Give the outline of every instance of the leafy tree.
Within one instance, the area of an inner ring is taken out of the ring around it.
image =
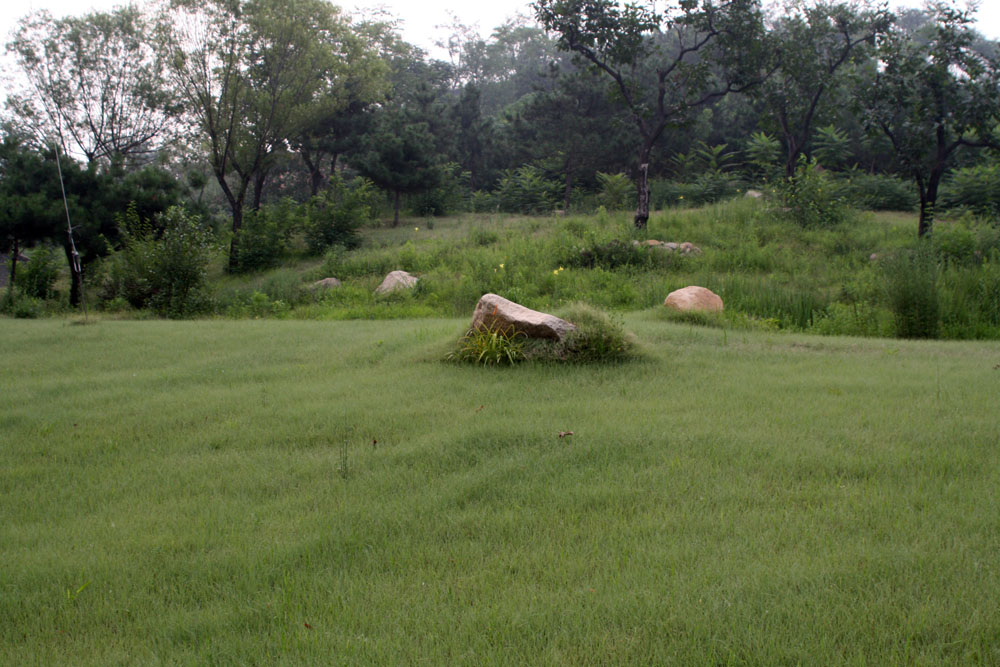
[[[390,91],[389,67],[381,52],[398,40],[389,25],[380,22],[368,21],[352,25],[352,30],[344,31],[339,42],[333,44],[334,54],[340,65],[327,76],[312,103],[303,107],[297,129],[290,135],[290,147],[300,156],[310,174],[310,194],[315,197],[335,169],[340,155],[355,152],[360,149],[360,137],[369,129],[371,116],[368,111],[373,104],[384,100]],[[324,174],[324,164],[330,165]]]
[[[434,188],[440,180],[441,173],[437,163],[438,154],[435,148],[435,139],[426,121],[420,120],[406,109],[398,108],[385,111],[378,115],[373,131],[365,137],[363,150],[355,159],[353,164],[360,172],[379,186],[393,193],[394,208],[393,227],[398,225],[402,194],[418,193]]]
[[[176,203],[180,188],[168,174],[151,168],[127,175],[119,166],[101,171],[94,162],[85,167],[65,156],[61,156],[62,180],[66,196],[65,205],[55,150],[41,153],[27,149],[9,136],[0,147],[0,229],[5,249],[15,246],[32,245],[44,240],[62,245],[71,273],[70,304],[80,304],[84,267],[119,244],[120,236],[115,217],[126,210],[131,202],[142,214],[150,217]],[[73,226],[74,241],[69,240],[67,229],[67,209]]]
[[[785,7],[786,13],[776,21],[770,31],[777,45],[779,67],[759,89],[766,108],[774,115],[784,145],[786,177],[792,177],[812,132],[812,127],[825,97],[836,88],[839,76],[846,66],[867,56],[877,37],[888,29],[890,16],[884,8],[859,8],[853,3],[819,0],[812,4],[788,3]]]
[[[303,115],[345,65],[336,48],[344,42],[350,27],[333,6],[321,0],[212,0],[199,4],[192,1],[180,3],[170,18],[173,78],[207,143],[209,163],[231,209],[233,234],[229,260],[230,270],[239,268],[239,240],[247,197],[253,187],[252,206],[258,209],[265,181],[288,141],[301,126]]]
[[[153,25],[134,5],[78,17],[54,18],[46,11],[33,12],[21,20],[8,47],[28,86],[7,100],[7,114],[12,123],[41,148],[57,138],[65,154],[82,154],[88,162],[124,159],[129,165],[145,162],[172,137],[179,108],[166,82],[166,68],[162,53],[154,47]]]
[[[915,181],[920,196],[919,238],[931,233],[939,188],[944,175],[959,149],[1000,148],[995,130],[1000,120],[1000,62],[994,53],[985,53],[976,48],[979,37],[972,27],[972,18],[969,12],[956,10],[942,2],[928,4],[929,21],[912,32],[896,25],[878,49],[879,64],[867,86],[864,102],[868,127],[888,137],[900,168]]]
[[[542,164],[563,177],[563,208],[568,210],[574,185],[586,179],[593,179],[596,171],[603,170],[614,173],[628,168],[628,162],[619,156],[627,155],[636,138],[628,117],[623,119],[621,110],[608,93],[604,80],[588,70],[581,70],[569,64],[553,71],[554,87],[527,96],[507,110],[511,139],[518,157],[524,162]]]
[[[766,54],[761,14],[757,0],[682,1],[679,15],[668,16],[657,13],[653,2],[620,4],[612,0],[537,0],[533,4],[538,19],[545,28],[558,34],[558,47],[574,52],[612,79],[622,102],[630,112],[641,137],[638,149],[638,205],[634,220],[637,227],[644,227],[649,217],[649,190],[648,172],[651,151],[666,128],[690,122],[694,111],[720,99],[729,93],[743,90],[760,81]]]

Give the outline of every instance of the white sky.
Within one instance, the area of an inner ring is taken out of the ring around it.
[[[349,13],[380,8],[401,19],[403,36],[406,40],[423,48],[436,57],[445,58],[445,54],[433,46],[436,41],[444,41],[450,33],[444,26],[452,25],[454,17],[464,24],[474,26],[485,36],[507,19],[520,13],[530,15],[529,0],[342,0],[334,3],[343,6]],[[96,10],[104,10],[126,3],[120,0],[4,0],[0,4],[0,36],[5,45],[8,35],[20,17],[34,10],[47,9],[54,15],[81,14]],[[979,30],[989,37],[1000,40],[1000,0],[981,0],[978,14]],[[890,7],[921,6],[921,0],[890,0]],[[0,100],[6,98],[7,85],[0,81]]]

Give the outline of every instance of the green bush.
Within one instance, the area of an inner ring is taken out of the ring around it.
[[[285,198],[276,204],[263,205],[258,211],[248,211],[244,213],[243,224],[237,240],[237,271],[241,273],[264,270],[276,266],[287,252],[292,235],[299,225],[301,214],[300,207],[290,198]]]
[[[942,184],[937,205],[945,209],[969,211],[978,216],[994,219],[1000,216],[1000,165],[993,164],[962,168],[952,171]]]
[[[39,317],[42,312],[42,303],[39,299],[21,294],[16,294],[14,290],[8,290],[0,304],[0,313],[19,319],[34,319]]]
[[[472,195],[469,186],[470,172],[462,170],[459,164],[453,163],[448,163],[441,168],[441,184],[430,190],[414,195],[409,198],[410,207],[415,215],[422,216],[442,216],[470,210]]]
[[[504,171],[493,194],[497,207],[502,211],[512,213],[532,214],[549,213],[556,208],[561,184],[545,176],[544,171],[534,166],[526,165],[518,169]]]
[[[130,207],[121,226],[125,247],[106,260],[106,275],[100,289],[100,299],[105,303],[123,299],[135,308],[149,308],[158,314],[173,317],[188,316],[207,309],[208,301],[205,289],[207,265],[215,249],[210,233],[196,216],[190,216],[182,207],[174,206],[158,216],[157,225],[162,231],[158,239],[148,221],[140,221],[134,207]]]
[[[778,176],[781,168],[781,161],[782,151],[780,141],[763,132],[757,132],[752,134],[747,142],[744,152],[746,156],[747,167],[751,178],[760,179],[773,179]]]
[[[940,299],[941,335],[946,338],[959,339],[995,339],[1000,337],[1000,250],[993,250],[979,265],[947,265],[940,270],[938,277],[938,291]]]
[[[378,212],[379,192],[372,182],[363,178],[356,178],[347,184],[340,175],[335,173],[330,179],[329,187],[321,194],[312,198],[302,212],[301,226],[306,244],[311,255],[319,255],[332,246],[355,247],[359,244],[358,229],[376,218]]]
[[[32,253],[28,262],[19,264],[20,269],[16,276],[16,286],[27,297],[39,299],[48,299],[54,295],[54,285],[58,277],[62,263],[55,249],[50,246],[41,246]]]
[[[893,176],[882,174],[873,174],[854,169],[844,178],[838,179],[835,183],[841,197],[852,206],[859,209],[877,211],[911,211],[916,207],[918,200],[915,187],[912,182]]]
[[[836,185],[826,172],[821,170],[815,160],[807,161],[803,159],[790,179],[782,182],[779,189],[786,216],[801,227],[808,228],[829,228],[840,224],[847,219],[849,210],[846,201],[840,197]]]
[[[652,209],[661,209],[679,206],[699,206],[712,203],[735,196],[743,189],[743,184],[739,181],[720,173],[703,173],[690,182],[681,182],[658,179],[650,180],[650,201]]]
[[[937,285],[938,267],[937,260],[930,247],[922,247],[914,250],[902,251],[883,260],[883,267],[888,305],[893,314],[896,336],[902,338],[937,338],[940,330],[939,314],[940,308]]]
[[[614,211],[626,210],[635,204],[636,198],[636,190],[635,185],[628,176],[622,173],[612,174],[597,172],[597,178],[600,189],[598,200],[607,210]]]
[[[556,358],[561,360],[584,363],[619,361],[629,358],[633,354],[634,343],[632,337],[625,331],[621,320],[585,303],[578,302],[568,306],[559,312],[559,316],[576,325],[576,329],[566,335],[556,348]]]

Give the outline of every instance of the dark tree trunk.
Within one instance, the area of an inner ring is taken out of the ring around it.
[[[17,263],[19,254],[19,240],[15,238],[13,242],[13,248],[11,254],[9,275],[8,290],[9,292],[13,290],[15,284]]]
[[[306,166],[310,176],[310,193],[314,198],[318,193],[323,181],[323,176],[317,160],[313,160],[309,152],[303,149],[299,152],[303,161]]]
[[[649,218],[650,190],[648,176],[648,151],[644,157],[644,161],[640,163],[639,168],[637,187],[638,193],[638,204],[634,219],[634,224],[637,229],[645,229]]]
[[[269,173],[269,170],[261,170],[255,174],[253,181],[252,210],[257,212],[260,208],[264,189]]]
[[[401,200],[401,192],[397,189],[394,194],[394,210],[393,227],[397,227],[399,223],[399,215]]]
[[[67,231],[68,239],[66,244],[64,244],[64,251],[66,255],[71,275],[70,306],[77,307],[81,305],[83,288],[82,281],[82,268],[79,257],[69,236],[71,232]]]
[[[232,205],[233,215],[233,231],[230,248],[229,257],[228,270],[231,274],[237,272],[239,268],[239,238],[242,225],[243,210],[241,201],[238,205]]]
[[[927,183],[926,188],[921,188],[920,199],[920,212],[918,226],[918,238],[923,238],[928,236],[932,233],[936,201],[941,180],[943,176],[943,169],[934,168],[931,173]]]
[[[564,167],[565,171],[564,202],[563,210],[568,213],[570,207],[570,203],[572,188],[573,175],[569,163],[568,158]]]

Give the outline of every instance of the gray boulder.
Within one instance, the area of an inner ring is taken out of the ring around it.
[[[472,330],[484,327],[495,328],[521,333],[530,338],[542,338],[560,340],[567,334],[576,329],[574,324],[552,315],[529,309],[495,294],[489,293],[482,296],[475,309],[471,326]]]
[[[331,289],[337,288],[342,285],[341,281],[333,277],[328,277],[310,284],[310,290]]]
[[[389,273],[375,291],[376,294],[384,294],[403,289],[411,289],[418,283],[418,278],[404,271],[398,270]]]

